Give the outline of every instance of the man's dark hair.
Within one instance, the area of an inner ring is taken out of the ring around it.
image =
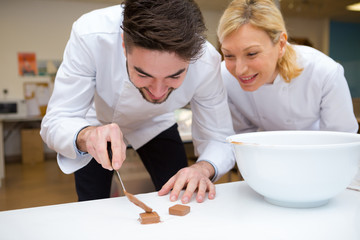
[[[123,24],[122,28],[124,31],[124,39],[126,50],[131,51],[131,46],[136,46],[151,50],[156,50],[169,52],[173,52],[181,58],[188,61],[196,60],[202,55],[202,47],[205,42],[206,38],[204,33],[206,29],[201,12],[197,4],[192,0],[124,0]]]

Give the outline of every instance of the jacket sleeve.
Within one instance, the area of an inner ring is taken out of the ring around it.
[[[70,38],[65,49],[63,61],[58,71],[55,82],[53,93],[48,104],[47,112],[42,121],[40,134],[47,145],[65,158],[72,159],[79,158],[74,148],[74,140],[79,130],[86,126],[93,124],[86,116],[92,104],[95,90],[95,69],[91,54],[84,41],[79,35],[77,31],[77,23],[75,22],[73,26]]]
[[[198,77],[204,78],[201,82],[201,86],[199,86],[194,97],[191,102],[191,108],[193,112],[192,127],[192,134],[195,152],[198,156],[198,161],[208,161],[215,167],[216,174],[212,181],[217,180],[234,166],[235,160],[231,144],[225,141],[227,136],[234,135],[230,113],[228,105],[226,92],[221,78],[220,67],[220,56],[216,53],[208,54],[207,58],[211,60],[211,63],[203,65],[199,70],[201,73]]]
[[[326,130],[337,131],[352,132],[357,133],[359,125],[354,114],[351,96],[347,82],[345,78],[343,68],[340,64],[336,64],[335,71],[331,71],[326,77],[326,79],[322,88],[322,96],[320,110],[320,130]]]

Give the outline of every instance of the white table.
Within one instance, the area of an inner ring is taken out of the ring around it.
[[[3,131],[4,127],[4,123],[8,122],[9,123],[17,123],[19,124],[31,122],[41,122],[42,118],[43,117],[16,117],[10,116],[12,117],[0,118],[0,186],[1,188],[2,181],[5,177],[5,158],[4,139]]]
[[[245,182],[234,182],[217,185],[217,195],[215,200],[208,200],[200,204],[192,200],[189,204],[191,210],[189,214],[182,217],[168,215],[168,208],[176,203],[169,201],[169,196],[159,197],[156,192],[136,196],[155,210],[160,215],[162,222],[157,224],[143,225],[138,222],[138,217],[142,210],[128,201],[125,197],[33,208],[0,212],[0,239],[4,240],[13,239],[111,239],[172,239],[205,239],[286,240],[360,240],[360,192],[350,190],[346,190],[333,199],[325,206],[309,209],[297,209],[278,207],[265,202],[262,197],[249,188]]]

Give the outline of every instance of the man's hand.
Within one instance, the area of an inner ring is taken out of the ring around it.
[[[214,175],[215,171],[212,165],[205,161],[201,161],[196,163],[189,167],[184,168],[178,171],[162,188],[157,194],[161,196],[166,194],[171,191],[170,196],[170,201],[176,201],[178,198],[181,190],[186,187],[186,189],[181,199],[182,203],[188,203],[192,196],[195,191],[198,190],[196,200],[200,203],[204,201],[206,192],[208,191],[208,199],[214,199],[216,193],[215,189],[215,185],[211,182],[210,178]]]
[[[79,132],[76,142],[78,149],[84,152],[87,152],[94,157],[97,162],[102,165],[103,168],[110,170],[114,169],[118,170],[121,166],[126,157],[126,145],[123,140],[123,136],[121,130],[117,124],[112,123],[107,125],[95,127],[95,126],[86,127]],[[112,164],[111,164],[108,153],[107,148],[107,142],[111,142],[112,156]]]

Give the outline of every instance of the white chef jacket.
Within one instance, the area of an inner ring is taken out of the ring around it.
[[[70,38],[65,49],[63,61],[58,71],[55,82],[54,91],[48,105],[47,112],[42,122],[41,135],[50,148],[55,150],[58,154],[58,163],[63,172],[71,173],[86,165],[93,158],[89,154],[80,155],[74,145],[74,140],[78,132],[86,126],[113,123],[117,123],[122,131],[126,142],[136,149],[140,147],[175,123],[174,111],[184,106],[190,102],[193,114],[192,125],[192,134],[195,151],[199,156],[198,161],[204,160],[210,162],[215,168],[217,174],[213,180],[215,181],[234,166],[235,161],[230,144],[226,142],[226,137],[233,134],[230,112],[228,106],[226,92],[221,79],[220,68],[220,56],[214,47],[207,42],[204,47],[204,54],[196,62],[190,63],[186,77],[182,85],[170,94],[169,98],[163,104],[153,104],[146,101],[135,87],[129,80],[126,68],[126,60],[122,46],[122,7],[118,5],[88,13],[79,18],[73,25]]]
[[[306,46],[293,45],[297,55],[299,67],[304,68],[302,74],[295,78],[288,84],[278,75],[273,84],[265,84],[255,91],[251,92],[244,91],[236,79],[228,71],[225,66],[225,62],[222,63],[222,75],[228,94],[228,99],[235,131],[237,133],[257,131],[288,130],[322,130],[352,132],[357,132],[358,126],[353,110],[351,97],[342,66],[324,54],[317,50]]]

